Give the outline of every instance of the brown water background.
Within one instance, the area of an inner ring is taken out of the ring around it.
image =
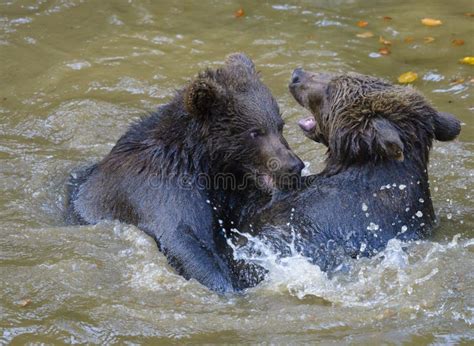
[[[0,1],[0,344],[117,343],[135,344],[180,343],[258,343],[445,344],[474,342],[474,203],[474,141],[473,66],[459,64],[458,59],[474,55],[474,17],[464,15],[474,11],[472,0],[368,1],[359,0],[311,1],[71,1],[4,1]],[[381,257],[355,262],[349,274],[331,279],[298,256],[278,265],[270,257],[271,277],[266,283],[242,295],[222,297],[174,274],[151,240],[134,227],[112,222],[88,227],[65,227],[62,218],[65,180],[71,169],[103,158],[132,120],[170,99],[174,91],[204,67],[220,65],[228,53],[242,51],[251,56],[278,101],[287,124],[285,134],[291,146],[309,165],[314,174],[322,167],[325,149],[305,139],[296,126],[297,119],[308,114],[289,96],[287,85],[291,71],[298,66],[314,71],[352,71],[379,76],[394,82],[403,72],[414,71],[420,76],[414,84],[440,110],[455,114],[464,122],[461,136],[453,143],[436,143],[431,154],[430,174],[433,202],[441,224],[431,239],[409,245],[404,252],[399,242],[392,242]],[[390,56],[379,55],[379,36],[391,41]],[[419,20],[425,17],[439,18],[444,23],[437,27],[424,27]],[[367,30],[375,35],[371,38],[356,37]],[[242,7],[245,15],[236,19],[233,13]],[[464,39],[464,46],[452,45],[454,39]],[[356,25],[361,19],[369,23],[364,29]]]

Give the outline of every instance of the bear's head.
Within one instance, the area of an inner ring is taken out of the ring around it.
[[[326,174],[334,174],[351,165],[386,160],[397,160],[402,161],[408,156],[426,165],[428,160],[428,154],[433,138],[442,141],[453,140],[460,132],[460,123],[453,115],[436,111],[423,96],[410,87],[394,85],[378,78],[356,74],[343,74],[313,73],[297,68],[293,72],[289,88],[296,101],[311,112],[313,116],[299,121],[299,125],[307,137],[328,147],[328,162]]]
[[[237,53],[229,56],[223,67],[213,70],[208,69],[197,76],[184,91],[185,110],[201,125],[200,130],[203,141],[206,145],[214,172],[228,172],[237,173],[247,181],[254,183],[265,189],[272,189],[276,187],[284,187],[296,180],[305,164],[291,151],[282,133],[284,124],[277,104],[267,87],[262,83],[252,61],[244,54]]]

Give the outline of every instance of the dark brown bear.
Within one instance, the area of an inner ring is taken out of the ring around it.
[[[171,102],[162,106],[154,113],[133,124],[101,162],[73,176],[69,185],[69,218],[72,222],[93,224],[103,220],[117,219],[137,226],[155,239],[160,249],[167,257],[171,265],[186,278],[194,278],[211,289],[221,292],[234,291],[233,279],[220,247],[227,245],[222,239],[221,228],[230,221],[229,215],[242,215],[244,206],[248,210],[254,199],[263,199],[289,175],[299,176],[303,163],[292,153],[282,135],[283,124],[278,107],[269,90],[262,84],[251,60],[243,54],[232,54],[221,69],[202,71],[194,81],[178,92]],[[278,167],[266,164],[275,160],[279,162]]]
[[[429,153],[433,139],[448,141],[454,139],[460,132],[460,122],[452,115],[436,111],[423,96],[410,87],[396,86],[377,78],[355,74],[336,75],[306,72],[296,68],[289,87],[292,94],[298,102],[312,113],[312,117],[299,121],[300,126],[308,138],[323,144],[328,148],[326,166],[322,173],[306,178],[306,183],[300,191],[283,194],[281,199],[269,208],[251,218],[246,225],[241,225],[240,230],[257,236],[283,255],[288,255],[295,249],[323,270],[330,271],[340,268],[346,257],[370,256],[384,249],[390,239],[412,240],[422,238],[431,233],[436,221],[429,189],[427,166]]]

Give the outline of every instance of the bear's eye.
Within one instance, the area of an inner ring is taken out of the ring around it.
[[[255,129],[250,131],[250,137],[253,138],[253,139],[264,135],[264,131],[260,129]]]

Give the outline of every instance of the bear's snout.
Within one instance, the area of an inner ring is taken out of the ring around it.
[[[290,86],[291,85],[293,85],[301,83],[304,72],[305,71],[301,68],[296,68],[293,72],[291,78]]]

